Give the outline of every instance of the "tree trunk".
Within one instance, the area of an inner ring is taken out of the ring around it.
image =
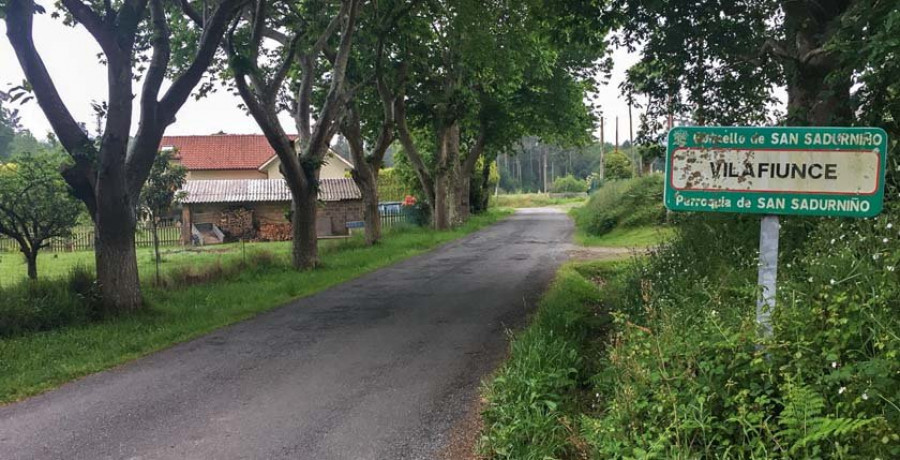
[[[849,103],[851,82],[849,78],[841,78],[830,74],[830,69],[823,69],[810,66],[798,67],[792,73],[788,87],[788,112],[789,124],[798,125],[830,126],[846,124],[852,117],[852,110]]]
[[[319,262],[317,248],[317,231],[316,227],[317,215],[317,193],[313,186],[310,184],[305,187],[301,187],[300,193],[293,197],[292,228],[293,239],[292,250],[292,264],[297,269],[304,269],[315,268]]]
[[[435,182],[435,198],[433,208],[434,229],[438,230],[448,230],[450,226],[449,205],[448,201],[449,189],[449,175],[445,172],[436,175]]]
[[[129,205],[119,205],[109,197],[100,196],[95,223],[95,255],[98,283],[104,309],[110,312],[124,312],[138,310],[142,304],[141,292],[135,246],[135,235],[136,225],[133,212]]]
[[[26,261],[28,278],[31,280],[37,280],[37,261],[38,251],[35,249],[30,249],[24,253]]]
[[[817,11],[800,2],[789,3],[785,4],[785,25],[790,51],[792,58],[784,61],[787,80],[788,104],[788,125],[811,125],[828,126],[848,124],[854,118],[850,102],[851,75],[840,70],[838,61],[827,47],[830,39],[840,28],[841,17],[849,6],[850,2],[835,5],[823,12]]]
[[[381,238],[381,220],[378,205],[379,203],[377,191],[377,174],[373,169],[367,165],[356,165],[352,173],[355,182],[360,189],[363,203],[363,217],[365,224],[365,240],[367,245],[373,245],[379,242]]]

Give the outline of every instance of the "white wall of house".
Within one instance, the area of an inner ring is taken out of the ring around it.
[[[348,177],[352,167],[340,159],[336,157],[334,153],[329,153],[326,158],[326,162],[322,167],[320,171],[320,179],[335,178],[343,178]],[[263,169],[269,179],[283,179],[280,169],[281,161],[276,158]]]

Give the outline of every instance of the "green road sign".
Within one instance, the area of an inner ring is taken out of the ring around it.
[[[665,206],[672,211],[732,212],[783,215],[871,217],[882,211],[886,162],[887,134],[878,128],[798,127],[676,127],[669,131],[666,163]]]

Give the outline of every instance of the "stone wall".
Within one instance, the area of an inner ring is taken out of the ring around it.
[[[290,222],[286,219],[286,214],[290,207],[290,203],[284,202],[258,202],[256,203],[224,203],[190,204],[186,206],[182,214],[183,227],[182,231],[184,240],[190,243],[190,229],[192,224],[209,223],[219,225],[225,211],[240,207],[253,211],[254,227],[252,234],[244,235],[246,239],[285,240],[285,235],[290,235]],[[328,202],[319,207],[318,213],[317,232],[319,236],[347,235],[346,221],[361,221],[363,217],[362,200],[348,200],[336,202]],[[229,235],[233,238],[241,238],[241,235]]]

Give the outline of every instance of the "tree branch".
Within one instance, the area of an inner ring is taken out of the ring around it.
[[[116,45],[113,33],[101,16],[92,10],[90,6],[78,0],[61,0],[61,2],[72,15],[75,20],[84,26],[100,45],[106,55],[122,53]]]
[[[63,176],[73,189],[76,196],[84,201],[92,215],[97,207],[93,193],[96,176],[93,166],[93,160],[95,149],[91,141],[74,119],[62,100],[33,42],[33,15],[35,6],[33,0],[11,0],[7,3],[6,14],[7,35],[25,75],[32,87],[38,103],[62,145],[74,160],[76,165],[63,171]]]
[[[150,0],[150,7],[152,32],[152,40],[153,52],[141,94],[141,120],[155,120],[158,101],[159,90],[164,80],[170,57],[169,31],[162,0]]]
[[[341,39],[336,60],[332,70],[332,77],[328,95],[320,113],[319,120],[305,149],[312,154],[314,158],[318,160],[322,159],[327,151],[326,144],[336,132],[339,127],[339,122],[345,108],[343,89],[346,78],[346,70],[349,58],[358,10],[359,0],[346,0],[342,5],[341,12],[347,7],[347,17],[342,28]]]
[[[401,92],[396,103],[396,123],[401,143],[427,196],[429,202],[433,207],[435,202],[434,187],[434,181],[429,172],[421,154],[415,145],[414,141],[406,123],[406,108],[405,95]]]
[[[182,11],[192,22],[199,27],[203,27],[204,25],[203,17],[190,5],[189,0],[178,0],[179,5]]]
[[[195,58],[191,65],[183,74],[176,78],[161,100],[159,114],[162,125],[167,125],[174,121],[174,114],[184,103],[209,66],[218,48],[230,20],[246,0],[223,0],[206,23]]]
[[[276,114],[274,104],[265,104],[246,82],[247,74],[242,66],[233,64],[237,59],[239,55],[234,46],[234,32],[237,24],[236,20],[226,39],[226,49],[229,55],[230,68],[235,75],[234,79],[239,94],[246,105],[251,115],[260,127],[269,143],[273,148],[281,161],[281,166],[286,182],[293,193],[299,193],[299,188],[305,186],[306,177],[303,172],[293,144],[281,126]]]
[[[761,52],[762,54],[769,53],[779,58],[786,60],[797,60],[796,56],[785,48],[783,44],[773,39],[767,39],[763,45]]]

